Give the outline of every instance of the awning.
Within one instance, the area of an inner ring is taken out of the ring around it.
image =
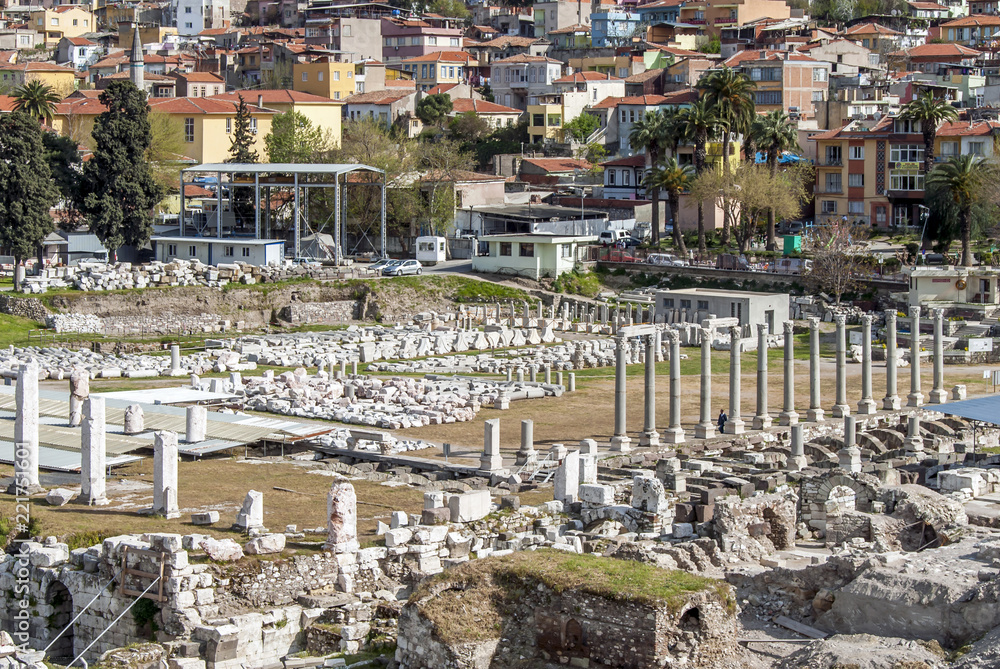
[[[969,420],[1000,425],[1000,395],[992,395],[990,396],[982,397],[937,405],[924,405],[923,409],[963,418]]]

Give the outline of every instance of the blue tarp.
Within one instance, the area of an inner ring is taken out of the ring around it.
[[[784,152],[778,159],[778,164],[792,164],[800,162],[806,159],[790,152]],[[766,162],[767,156],[765,152],[756,152],[755,162],[758,164],[762,164]]]
[[[937,405],[924,405],[924,409],[938,412],[948,415],[958,416],[967,419],[1000,425],[1000,395],[982,397]]]

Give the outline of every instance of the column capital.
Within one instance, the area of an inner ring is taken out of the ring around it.
[[[909,317],[912,318],[919,318],[921,313],[921,307],[917,306],[911,306],[908,311]]]
[[[730,339],[739,339],[741,336],[741,330],[739,326],[730,326],[729,329]]]
[[[870,327],[874,318],[869,314],[863,314],[860,318],[862,326]]]
[[[783,331],[786,336],[792,335],[793,333],[794,323],[791,321],[784,321],[783,324]]]
[[[808,318],[809,325],[809,329],[814,331],[819,329],[820,323],[820,318],[812,316]]]
[[[887,324],[891,322],[895,323],[897,319],[897,313],[895,309],[888,309],[884,311]]]
[[[699,330],[703,341],[711,341],[712,330],[703,327]]]
[[[841,327],[846,324],[846,315],[842,314],[836,314],[834,318],[836,326]]]
[[[758,336],[764,335],[766,336],[769,332],[768,325],[765,323],[757,323],[756,326]]]
[[[932,310],[932,313],[934,320],[943,320],[944,316],[944,309],[940,308],[936,308]]]
[[[666,335],[668,342],[672,345],[679,342],[679,334],[677,330],[671,328],[671,329],[666,330]]]

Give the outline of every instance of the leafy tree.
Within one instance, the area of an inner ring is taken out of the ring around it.
[[[494,156],[501,154],[519,153],[529,142],[527,119],[522,119],[518,124],[499,128],[471,148],[474,154],[476,162],[480,168],[487,168]]]
[[[728,182],[731,172],[730,157],[730,132],[746,134],[755,115],[754,91],[757,85],[747,76],[728,67],[708,72],[699,82],[697,87],[702,93],[708,105],[714,108],[724,129],[722,145],[723,151],[723,170]],[[729,229],[733,221],[729,206],[723,206],[726,211],[722,238],[723,244],[728,243]]]
[[[61,215],[58,226],[65,230],[74,230],[81,221],[79,209],[82,194],[80,186],[82,164],[78,145],[71,138],[51,132],[43,132],[42,137],[45,159],[49,167],[52,180],[58,191],[61,201]]]
[[[128,81],[119,80],[111,83],[101,94],[99,100],[108,110],[99,115],[94,125],[93,135],[94,141],[93,157],[83,165],[82,187],[85,194],[81,209],[86,216],[91,230],[113,255],[121,245],[141,246],[148,242],[152,229],[154,209],[165,191],[155,180],[146,159],[151,140],[149,112],[145,94]]]
[[[689,165],[680,166],[675,155],[669,161],[657,165],[645,178],[647,189],[653,188],[666,191],[671,213],[674,246],[680,254],[686,255],[686,248],[681,231],[680,220],[679,199],[681,192],[689,189],[695,175],[695,169]]]
[[[961,264],[968,267],[973,265],[971,247],[972,215],[974,206],[983,199],[984,187],[989,181],[995,181],[997,175],[995,169],[984,164],[984,159],[980,156],[968,154],[953,157],[935,168],[927,179],[927,185],[931,190],[949,193],[958,210],[958,220],[962,247]]]
[[[603,172],[603,168],[600,167],[599,163],[607,158],[608,152],[605,146],[596,142],[592,142],[577,149],[575,153],[575,158],[586,160],[592,164],[591,173],[598,173]]]
[[[709,54],[721,54],[721,39],[717,36],[712,36],[709,40],[698,47],[698,52]]]
[[[635,151],[645,151],[649,158],[650,166],[657,165],[669,141],[668,134],[670,130],[667,118],[662,111],[656,110],[644,114],[632,127],[629,134],[629,145]],[[652,241],[655,245],[660,239],[659,195],[659,189],[655,186],[655,182],[651,182],[650,187],[646,189],[652,200]]]
[[[471,15],[465,4],[462,0],[433,0],[429,6],[429,10],[434,13],[447,17],[462,19],[468,19]]]
[[[449,125],[449,130],[452,136],[459,139],[465,144],[475,144],[491,133],[491,127],[487,121],[474,112],[470,111],[459,115],[453,118]]]
[[[433,125],[438,126],[442,124],[447,114],[451,112],[453,108],[451,98],[447,94],[441,93],[425,96],[417,105],[415,111],[418,118],[427,125]]]
[[[150,140],[146,155],[153,177],[164,193],[175,191],[179,188],[180,171],[184,165],[186,147],[183,140],[184,134],[183,120],[170,114],[155,111],[151,111],[148,116],[150,133]]]
[[[495,102],[495,96],[489,84],[487,83],[479,91],[485,101],[491,102]]]
[[[930,210],[925,233],[926,238],[934,241],[936,247],[947,250],[953,240],[961,237],[960,208],[949,189],[932,180],[927,184],[924,201]],[[990,236],[989,232],[1000,215],[997,205],[993,202],[989,191],[995,188],[996,176],[991,174],[989,180],[981,178],[982,183],[978,185],[971,209],[971,238],[980,239]],[[988,170],[989,166],[983,165]]]
[[[598,129],[600,125],[600,121],[597,116],[586,113],[582,113],[574,119],[564,124],[564,131],[568,132],[572,138],[581,143],[586,141],[586,139]]]
[[[426,142],[418,144],[416,152],[417,168],[422,172],[421,189],[425,199],[421,220],[426,221],[432,234],[443,235],[452,230],[454,221],[456,201],[454,183],[462,173],[470,170],[472,166],[471,155],[462,151],[456,142],[447,140],[436,142]]]
[[[9,249],[17,265],[37,251],[41,242],[54,228],[54,222],[49,210],[58,200],[59,192],[52,180],[43,145],[42,131],[38,121],[22,110],[0,116],[0,243]]]
[[[705,170],[707,162],[707,144],[710,138],[714,138],[718,133],[720,125],[720,120],[714,109],[708,105],[703,97],[682,112],[683,130],[685,136],[694,143],[694,166],[697,175],[701,175]],[[697,216],[698,222],[698,240],[699,254],[703,255],[707,253],[704,216],[704,202],[699,200],[697,204],[698,210]]]
[[[251,116],[249,108],[241,93],[238,97],[238,103],[229,153],[230,157],[225,161],[232,163],[257,163],[259,159],[258,153],[254,147],[255,138],[251,130]]]
[[[328,150],[330,144],[328,136],[319,128],[313,126],[312,121],[299,112],[289,111],[275,116],[272,121],[271,131],[265,138],[265,146],[270,163],[301,163],[312,162],[316,154]]]
[[[767,163],[772,175],[777,175],[779,158],[786,151],[798,149],[797,130],[787,115],[783,110],[775,110],[765,115],[757,118],[753,126],[753,131],[756,147],[767,154]],[[775,212],[773,208],[768,211],[767,234],[767,250],[774,250],[776,246],[776,225]]]
[[[900,119],[920,122],[925,146],[924,159],[924,169],[925,175],[930,175],[934,164],[934,144],[936,136],[937,127],[947,121],[957,121],[959,112],[945,100],[934,97],[932,92],[928,91],[905,105],[899,116]]]
[[[14,90],[15,108],[23,111],[33,117],[42,121],[53,116],[55,112],[55,105],[62,99],[51,87],[37,80],[33,80],[26,83]]]

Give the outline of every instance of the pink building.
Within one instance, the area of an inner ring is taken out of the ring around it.
[[[445,21],[431,21],[419,19],[406,19],[400,20],[382,19],[382,46],[383,60],[389,64],[439,51],[461,51],[463,29],[448,26],[455,24]]]

